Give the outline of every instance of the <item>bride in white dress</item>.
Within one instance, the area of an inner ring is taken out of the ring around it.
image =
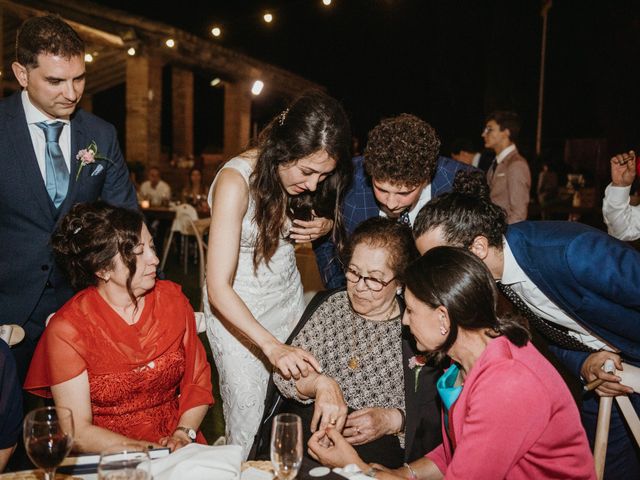
[[[220,380],[227,443],[242,445],[244,459],[248,455],[262,415],[268,381],[272,366],[286,377],[307,376],[312,368],[321,373],[321,366],[309,352],[283,344],[304,311],[303,291],[295,257],[294,243],[312,241],[332,231],[337,236],[339,220],[337,204],[350,179],[351,164],[349,152],[350,132],[347,118],[339,102],[323,93],[313,92],[301,96],[286,110],[272,120],[260,136],[257,147],[228,161],[218,173],[210,188],[211,223],[208,249],[205,312],[207,320],[207,334]],[[315,215],[305,220],[292,219],[292,206],[306,203]]]

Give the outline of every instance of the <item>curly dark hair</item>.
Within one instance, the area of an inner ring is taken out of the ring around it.
[[[447,244],[466,248],[470,247],[477,236],[481,235],[487,238],[489,245],[502,251],[502,238],[507,229],[506,213],[503,209],[486,198],[459,192],[450,192],[439,196],[427,203],[419,212],[413,226],[413,235],[415,239],[426,233],[439,227],[443,228],[442,233]]]
[[[76,204],[63,219],[51,238],[51,242],[56,261],[66,274],[73,288],[77,291],[98,283],[98,275],[100,271],[114,269],[114,258],[119,254],[124,264],[128,269],[127,289],[132,302],[138,304],[131,288],[131,281],[136,271],[136,257],[134,250],[140,242],[143,223],[143,217],[140,212],[112,206],[102,201]]]
[[[351,181],[352,165],[350,157],[351,134],[348,118],[339,102],[325,93],[318,91],[310,91],[301,95],[283,112],[274,118],[260,134],[257,147],[259,155],[250,183],[250,191],[256,203],[254,219],[259,229],[253,261],[255,268],[262,261],[268,263],[275,252],[287,217],[291,209],[305,203],[320,216],[332,218],[334,222],[332,237],[337,246],[341,246],[343,228],[339,208],[344,191]],[[278,166],[291,163],[320,151],[324,151],[337,162],[334,172],[318,185],[315,192],[308,192],[296,197],[289,196],[282,185],[278,173]]]
[[[364,163],[367,174],[377,181],[389,182],[393,184],[407,186],[417,186],[423,183],[430,183],[434,174],[441,142],[436,132],[428,123],[413,115],[407,114],[402,114],[395,117],[388,118],[383,120],[369,132],[368,141],[364,153]]]
[[[16,61],[26,68],[35,68],[39,65],[37,59],[39,54],[46,54],[60,56],[67,58],[85,55],[85,43],[73,29],[57,15],[46,15],[44,16],[32,17],[24,21],[17,31],[16,40]]]
[[[396,277],[402,274],[409,264],[419,256],[409,227],[401,224],[395,220],[383,217],[373,217],[359,224],[353,233],[344,251],[343,258],[343,264],[348,266],[356,246],[363,243],[371,247],[385,248],[388,253],[388,265]]]
[[[432,352],[437,361],[442,361],[456,340],[460,329],[473,330],[488,330],[488,335],[494,338],[503,334],[516,346],[524,346],[530,339],[530,334],[520,318],[516,316],[508,316],[499,318],[496,314],[497,290],[494,280],[485,264],[477,257],[466,249],[448,246],[442,246],[431,249],[407,268],[402,278],[406,288],[420,301],[434,309],[443,306],[448,310],[450,325],[450,332],[442,345]]]

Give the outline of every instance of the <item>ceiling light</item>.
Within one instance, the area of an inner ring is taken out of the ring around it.
[[[252,94],[257,96],[258,94],[259,96],[262,91],[264,86],[264,83],[260,80],[256,80],[253,84],[251,91]]]

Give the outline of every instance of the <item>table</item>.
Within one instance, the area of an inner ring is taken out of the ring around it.
[[[301,469],[297,476],[297,480],[344,480],[344,477],[333,472],[321,477],[314,477],[309,474],[310,470],[321,465],[310,458],[304,457]],[[73,473],[73,476],[67,476],[72,473],[64,467],[59,468],[55,480],[69,480],[73,479],[90,480],[97,480],[97,474],[95,470],[97,466],[94,464],[93,468],[85,473]],[[0,480],[34,480],[38,478],[33,470],[26,470],[24,471],[0,474]]]

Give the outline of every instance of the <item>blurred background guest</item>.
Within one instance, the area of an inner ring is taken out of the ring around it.
[[[151,167],[148,171],[147,180],[142,183],[140,187],[139,194],[140,198],[144,200],[149,200],[151,206],[157,206],[166,205],[171,199],[172,194],[170,185],[162,180],[160,170],[156,167]]]
[[[205,312],[207,319],[207,333],[220,378],[227,442],[242,445],[246,458],[259,425],[272,365],[285,377],[300,377],[321,369],[316,359],[305,350],[283,344],[304,311],[303,289],[296,263],[294,242],[311,242],[331,231],[335,240],[341,228],[336,206],[350,180],[350,162],[349,149],[351,137],[347,116],[339,102],[324,93],[313,91],[301,95],[286,109],[274,118],[260,135],[257,147],[229,160],[214,179],[209,196],[212,215],[208,249]],[[293,217],[292,206],[300,196],[309,201],[304,219]]]
[[[168,446],[173,450],[195,441],[206,443],[204,437],[197,431],[209,405],[213,404],[210,367],[203,347],[197,335],[193,310],[177,284],[167,281],[156,281],[157,258],[151,236],[139,212],[114,207],[102,202],[76,205],[64,219],[51,239],[56,259],[66,272],[78,293],[53,316],[38,345],[25,384],[26,389],[38,395],[52,397],[56,405],[70,408],[73,412],[75,427],[74,445],[77,450],[95,452],[114,443],[126,441],[142,445]]]
[[[470,138],[458,138],[453,141],[450,149],[452,158],[457,161],[474,167],[486,172],[491,164],[495,155],[494,151],[486,149],[480,153]]]
[[[7,343],[0,339],[0,473],[3,471],[9,459],[15,448],[22,433],[22,419],[23,415],[22,406],[22,391],[17,372],[15,361]]]
[[[375,478],[414,478],[515,479],[552,478],[595,479],[594,463],[577,408],[566,385],[559,374],[529,341],[529,333],[517,318],[497,318],[496,313],[497,290],[489,271],[479,258],[465,249],[445,246],[432,249],[411,265],[404,274],[406,307],[402,322],[409,326],[419,348],[441,357],[449,356],[453,362],[436,384],[443,404],[443,443],[412,464],[388,473],[381,473]],[[324,463],[337,464],[354,463],[367,472],[370,468],[351,448],[335,428],[315,433],[309,443],[310,450]],[[326,435],[333,444],[329,447],[319,441]]]
[[[296,413],[302,416],[306,441],[315,430],[333,426],[339,430],[365,461],[377,461],[396,468],[404,462],[418,458],[441,442],[437,396],[435,381],[441,371],[426,365],[421,367],[416,375],[415,352],[406,334],[403,338],[400,319],[405,306],[399,294],[403,290],[399,278],[407,266],[417,255],[410,229],[390,219],[374,217],[360,224],[351,237],[344,262],[347,282],[346,288],[319,293],[310,304],[290,339],[290,343],[311,352],[321,364],[324,373],[311,372],[306,378],[285,379],[276,372],[272,378],[285,401],[278,411]],[[281,400],[277,393],[264,410],[272,415],[273,405]],[[262,446],[268,446],[269,428],[264,427]]]
[[[549,162],[543,162],[541,171],[539,173],[536,190],[538,202],[541,207],[545,207],[550,205],[553,203],[558,201],[558,189],[559,185],[557,172],[551,170]]]
[[[630,241],[640,239],[640,206],[630,206],[630,196],[631,186],[636,176],[637,159],[634,150],[614,156],[611,160],[611,183],[606,187],[603,203],[603,212],[604,220],[607,225],[609,234],[619,239]]]
[[[527,160],[518,153],[516,144],[520,130],[520,119],[516,112],[508,111],[494,111],[487,118],[485,128],[482,133],[486,148],[495,151],[496,157],[487,173],[487,179],[491,192],[491,200],[507,211],[507,220],[509,224],[527,219],[531,191],[531,174]]]
[[[199,214],[208,216],[209,212],[209,208],[207,202],[207,195],[206,188],[203,183],[202,173],[200,169],[196,168],[192,168],[189,173],[189,177],[187,185],[182,189],[181,199],[183,203],[188,203],[195,207]]]

